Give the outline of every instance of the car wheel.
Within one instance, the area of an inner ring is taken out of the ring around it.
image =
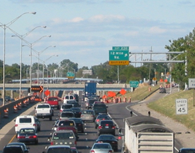
[[[36,146],[38,144],[38,140],[36,140],[35,142]]]
[[[52,121],[52,116],[50,116],[49,120]]]

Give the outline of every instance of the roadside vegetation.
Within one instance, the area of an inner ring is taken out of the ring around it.
[[[194,123],[195,115],[195,101],[193,106],[193,92],[195,91],[191,90],[183,91],[181,89],[181,91],[174,93],[170,95],[165,96],[165,97],[153,102],[149,103],[148,106],[150,108],[166,116],[171,118],[180,123],[186,125],[186,127],[195,131],[195,121]],[[187,99],[188,101],[188,113],[186,114],[180,115],[176,115],[176,99]]]

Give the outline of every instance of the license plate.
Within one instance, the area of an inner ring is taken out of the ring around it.
[[[105,128],[109,128],[109,126],[105,126]]]

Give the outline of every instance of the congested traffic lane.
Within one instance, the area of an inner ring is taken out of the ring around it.
[[[41,123],[41,130],[42,131],[38,132],[38,139],[39,143],[37,145],[33,144],[28,144],[26,145],[30,147],[29,153],[33,153],[37,152],[38,153],[43,153],[41,152],[45,151],[45,147],[50,145],[50,143],[48,140],[48,138],[53,131],[53,129],[52,131],[54,121],[59,118],[59,110],[55,110],[54,113],[54,115],[51,122],[48,118],[44,119],[40,119]],[[80,153],[82,153],[89,152],[93,144],[98,137],[97,133],[97,129],[95,129],[95,124],[93,123],[85,123],[85,132],[83,133],[78,133],[79,139],[77,142],[77,147]],[[9,142],[15,142],[18,140],[15,138],[11,140],[11,137],[14,136],[15,132],[14,128],[11,128],[13,129],[9,132],[9,136],[10,134],[9,141],[7,138],[7,143],[3,144],[5,145]],[[119,151],[117,152],[120,152],[121,146],[121,142],[119,139]],[[84,107],[84,103],[82,101],[81,105],[83,109]],[[34,111],[33,110],[30,114],[30,115],[34,115]],[[116,138],[118,134],[118,130],[116,130]]]

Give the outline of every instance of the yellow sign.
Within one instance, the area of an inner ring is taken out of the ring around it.
[[[109,65],[129,65],[129,61],[109,61]]]

